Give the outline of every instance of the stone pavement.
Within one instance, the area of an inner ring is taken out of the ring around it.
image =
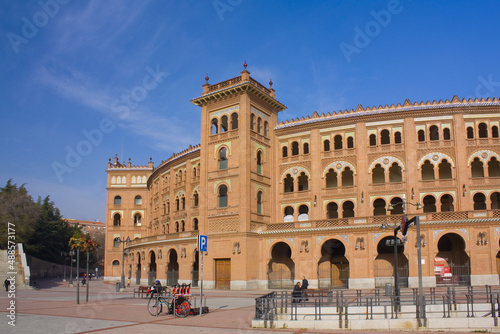
[[[5,291],[0,292],[0,333],[97,333],[101,334],[128,333],[182,333],[225,334],[233,333],[242,334],[265,333],[356,333],[356,331],[287,329],[251,329],[251,321],[254,316],[254,303],[256,297],[263,295],[266,291],[237,291],[203,290],[207,297],[206,304],[210,309],[209,313],[202,316],[189,316],[182,319],[163,314],[157,317],[151,316],[146,309],[147,299],[133,299],[133,285],[124,292],[116,292],[115,285],[96,280],[90,282],[89,302],[86,302],[86,290],[80,286],[80,304],[76,304],[76,287],[69,287],[67,282],[60,280],[46,280],[38,282],[39,290],[17,290],[14,298],[9,298]],[[15,326],[11,326],[9,316],[12,312],[7,309],[10,305],[11,301],[15,301]],[[192,289],[192,293],[199,294],[199,289]],[[378,333],[392,333],[389,331],[381,331]]]

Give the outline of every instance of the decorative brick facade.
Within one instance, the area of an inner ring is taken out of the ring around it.
[[[114,242],[117,237],[134,239],[126,245],[125,274],[135,282],[145,284],[157,277],[167,284],[197,282],[199,261],[196,242],[198,233],[208,236],[208,252],[204,256],[204,287],[223,289],[291,288],[294,282],[306,275],[312,287],[367,288],[380,287],[393,282],[394,247],[389,244],[394,238],[393,229],[381,229],[382,224],[400,224],[404,208],[407,218],[420,217],[423,286],[447,284],[478,285],[499,283],[497,264],[499,247],[500,217],[500,103],[499,99],[451,100],[401,104],[341,111],[325,115],[314,114],[304,118],[278,123],[278,113],[286,108],[276,97],[271,83],[269,89],[250,77],[246,65],[240,76],[211,86],[207,76],[201,96],[192,100],[201,110],[200,144],[175,155],[157,165],[133,166],[119,163],[117,158],[108,164],[108,184],[105,277],[116,280],[121,276],[122,245]],[[411,226],[402,246],[397,247],[400,285],[414,287],[418,285],[416,228]],[[395,210],[387,211],[390,203]]]

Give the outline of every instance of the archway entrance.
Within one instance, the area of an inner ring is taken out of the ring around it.
[[[139,251],[136,255],[137,261],[135,276],[136,278],[136,284],[140,285],[141,273],[141,255]]]
[[[167,272],[166,271],[167,279],[167,286],[172,286],[178,284],[179,272],[178,256],[176,250],[172,249],[169,253],[168,259]]]
[[[377,246],[377,251],[378,255],[375,259],[374,271],[375,281],[375,287],[383,287],[387,284],[394,285],[395,281],[394,274],[395,263],[394,248],[395,246],[397,249],[398,275],[398,284],[399,288],[408,287],[408,281],[409,271],[408,260],[404,253],[404,245],[398,237],[398,246],[394,245],[394,236],[389,236],[382,239]]]
[[[194,255],[195,258],[192,267],[192,286],[194,287],[198,287],[199,275],[199,253],[197,250]]]
[[[323,244],[321,250],[321,257],[318,263],[318,284],[319,288],[327,288],[331,287],[336,288],[348,288],[349,272],[349,263],[345,255],[345,248],[342,242],[335,239],[330,239]]]
[[[437,286],[456,285],[461,285],[470,286],[470,259],[468,255],[465,251],[465,242],[461,236],[455,233],[447,233],[440,238],[438,242],[438,252],[434,260],[434,269]]]
[[[153,285],[156,279],[156,255],[154,251],[151,251],[149,255],[150,259],[149,269],[148,274],[148,285]]]
[[[268,265],[268,288],[273,289],[292,289],[294,285],[295,273],[295,265],[291,257],[291,248],[285,242],[279,242],[274,245],[271,251],[271,259]]]

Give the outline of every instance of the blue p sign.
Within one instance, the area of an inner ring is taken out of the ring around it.
[[[199,235],[198,245],[199,247],[199,251],[202,251],[207,252],[207,236],[205,235]]]

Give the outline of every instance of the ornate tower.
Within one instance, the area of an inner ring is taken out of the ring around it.
[[[200,216],[201,220],[200,233],[208,235],[208,262],[215,261],[214,265],[206,265],[207,283],[208,287],[238,289],[257,288],[259,273],[259,244],[254,233],[270,222],[273,215],[271,183],[273,172],[273,151],[274,139],[273,128],[277,125],[278,113],[287,108],[277,100],[271,82],[268,89],[251,77],[246,62],[240,76],[212,85],[208,83],[208,75],[204,84],[202,97],[194,98],[191,102],[201,107],[201,186],[202,192]]]

